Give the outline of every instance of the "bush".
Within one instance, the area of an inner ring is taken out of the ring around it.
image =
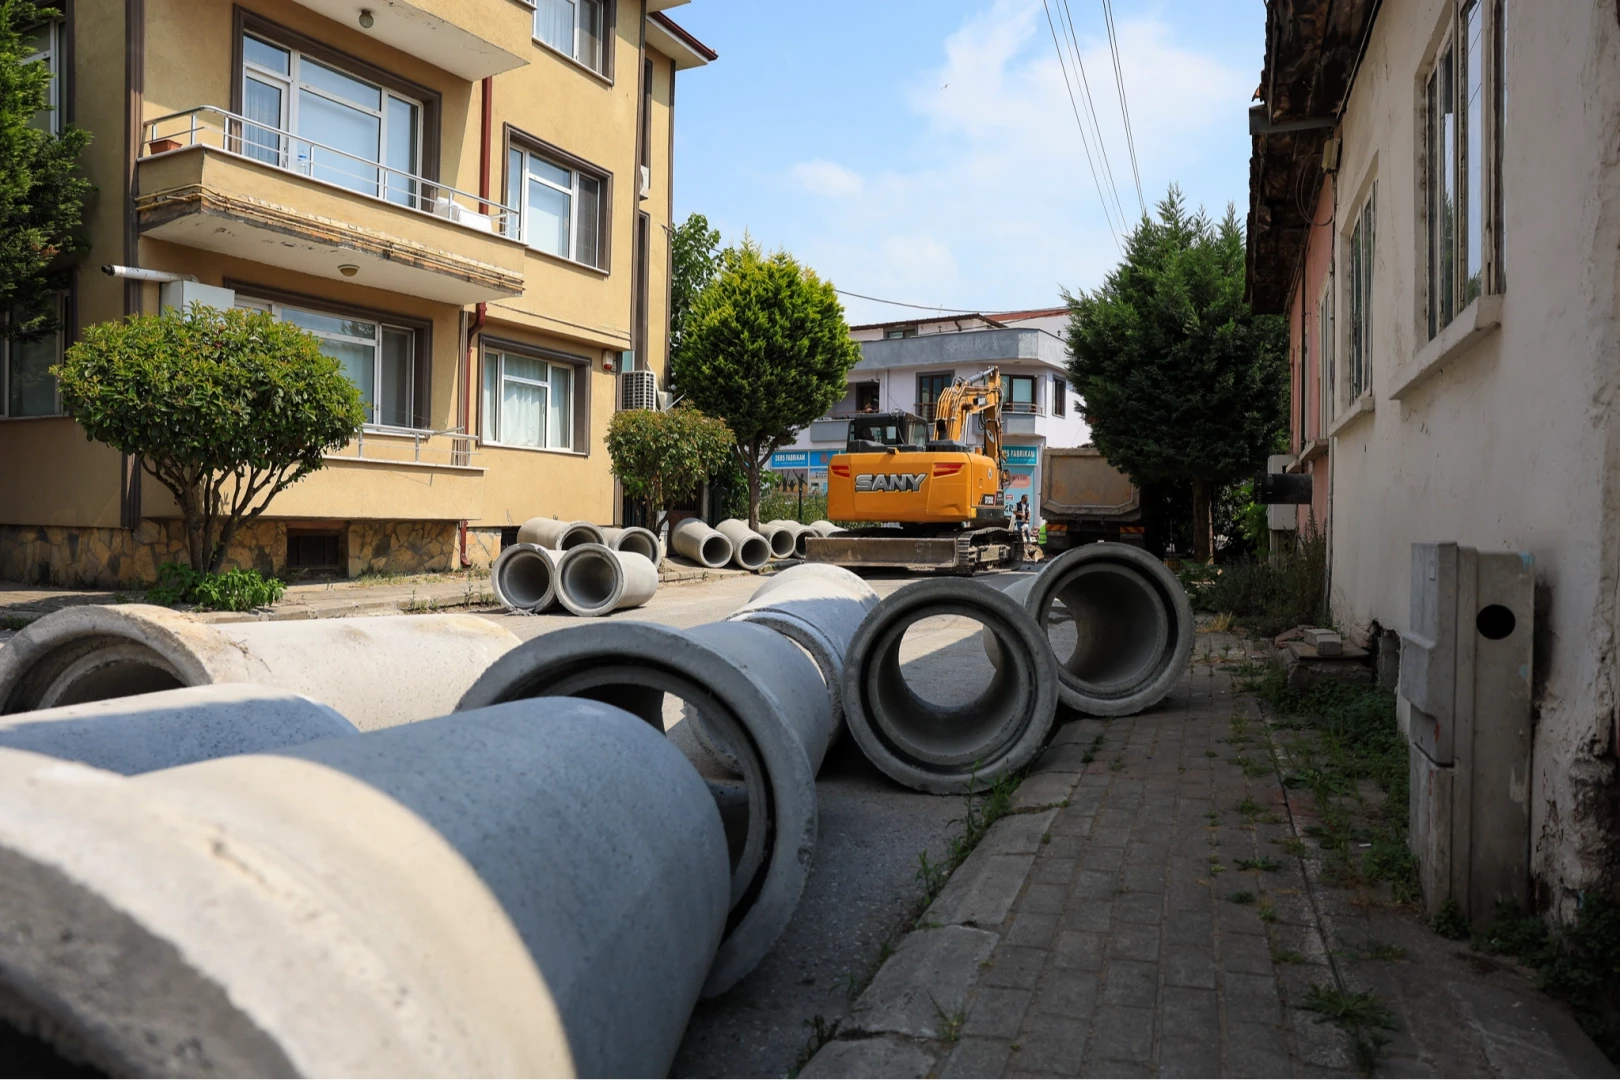
[[[284,594],[287,586],[277,578],[264,578],[256,570],[238,568],[215,574],[200,573],[183,564],[169,562],[159,568],[156,582],[146,593],[146,602],[166,606],[189,604],[203,610],[244,611],[276,603]]]
[[[1299,624],[1324,625],[1330,620],[1323,604],[1326,579],[1326,535],[1313,527],[1302,532],[1297,546],[1280,554],[1275,560],[1245,560],[1217,568],[1195,565],[1183,571],[1182,580],[1195,607],[1204,612],[1231,612],[1257,633],[1270,637]]]

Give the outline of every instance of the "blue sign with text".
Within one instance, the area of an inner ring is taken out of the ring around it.
[[[1024,466],[1033,467],[1038,465],[1039,459],[1039,446],[1003,446],[1004,463],[1008,466]]]

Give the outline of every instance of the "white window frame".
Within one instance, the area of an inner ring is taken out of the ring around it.
[[[313,142],[298,133],[300,96],[305,91],[340,105],[376,118],[379,126],[378,159],[374,163],[379,172],[374,196],[396,202],[402,194],[406,205],[416,205],[416,181],[421,176],[425,106],[423,102],[321,59],[306,57],[300,50],[251,31],[243,31],[242,65],[239,73],[241,97],[246,105],[248,77],[279,86],[282,92],[281,114],[277,124],[286,137],[278,136],[277,167],[313,176],[314,166],[308,163],[302,168],[295,167],[293,142]],[[375,110],[349,99],[336,96],[303,80],[302,65],[306,59],[379,91],[379,107]],[[391,98],[414,108],[413,141],[409,171],[404,173],[386,164],[390,157],[388,108]],[[284,74],[257,63],[248,57],[244,41],[248,38],[289,54],[288,72]],[[402,191],[394,191],[391,179],[395,174],[407,177]],[[243,135],[243,155],[262,161],[247,150]]]
[[[575,453],[574,434],[582,377],[590,370],[585,366],[490,346],[484,350],[482,387],[483,407],[479,443],[505,448],[549,452]],[[504,396],[504,387],[507,382],[539,387],[541,391],[540,420],[544,446],[539,446],[501,441],[501,412]],[[567,420],[559,437],[551,428],[551,374],[556,368],[569,372],[569,399],[564,414]],[[510,355],[545,366],[547,382],[507,373],[505,362]],[[494,372],[494,394],[489,393],[491,364]]]
[[[63,416],[59,384],[55,377],[51,376],[53,387],[53,411],[49,413],[39,413],[13,416],[10,411],[12,363],[15,341],[8,336],[0,335],[0,419],[11,420],[38,419]],[[66,343],[66,292],[58,292],[56,299],[56,328],[53,332],[55,347],[54,351],[55,363],[60,364],[64,358]]]
[[[1343,352],[1344,363],[1340,376],[1343,382],[1343,406],[1348,407],[1373,389],[1373,295],[1377,249],[1377,182],[1373,181],[1357,211],[1350,219],[1351,224],[1342,241],[1342,279],[1346,294]]]
[[[1417,157],[1419,177],[1419,333],[1423,341],[1432,340],[1480,296],[1504,292],[1501,183],[1503,108],[1505,97],[1505,0],[1446,0],[1444,21],[1417,84],[1419,119]],[[1467,94],[1472,67],[1467,29],[1470,15],[1478,20],[1477,60],[1478,64],[1477,115],[1470,109]],[[1449,184],[1453,221],[1452,236],[1445,237],[1441,227],[1443,182]],[[1445,130],[1436,122],[1448,104],[1452,110],[1454,136],[1450,147],[1445,146]],[[1480,155],[1477,192],[1470,192],[1470,152]],[[1477,280],[1469,271],[1473,240],[1478,239]],[[1440,277],[1449,258],[1452,280],[1444,283]],[[1450,94],[1445,94],[1444,76],[1448,67],[1451,80]],[[1471,223],[1478,221],[1478,238],[1470,238]]]
[[[1337,381],[1335,369],[1335,273],[1330,265],[1318,299],[1317,314],[1319,351],[1318,424],[1320,437],[1326,435],[1339,410]]]
[[[507,200],[516,211],[516,237],[531,249],[554,258],[560,258],[605,273],[608,178],[603,174],[587,171],[515,141],[508,148]],[[528,196],[528,184],[536,182],[569,197],[568,246],[567,253],[560,253],[538,246],[531,235]],[[592,262],[579,257],[581,214],[581,179],[587,179],[596,183],[596,260]],[[534,160],[569,174],[569,186],[565,188],[532,168]]]
[[[38,24],[25,30],[25,34],[43,26],[48,28],[48,43],[45,49],[23,57],[21,63],[25,65],[34,62],[45,62],[51,75],[48,87],[48,102],[46,108],[50,115],[50,122],[46,130],[53,135],[60,134],[62,112],[61,89],[62,80],[60,68],[63,45],[64,21],[60,19],[52,19],[45,23]]]
[[[416,417],[417,329],[343,311],[302,304],[286,304],[238,295],[235,307],[252,310],[265,311],[282,320],[287,309],[369,325],[375,329],[371,339],[327,331],[301,328],[319,339],[328,339],[347,344],[370,346],[373,351],[373,393],[376,398],[383,383],[383,335],[387,331],[405,334],[410,343],[410,371],[405,383],[406,392],[405,413],[412,418]],[[382,406],[379,400],[363,402],[367,412],[364,428],[381,432],[419,430],[413,425],[392,425],[379,422],[378,417]]]
[[[534,9],[532,21],[532,36],[536,43],[569,59],[592,73],[605,79],[609,78],[608,57],[611,41],[608,4],[615,0],[564,0],[573,7],[572,38],[569,49],[565,49],[543,37],[541,31],[542,18],[546,13],[546,0],[522,0]],[[599,53],[594,63],[580,55],[582,42],[585,37],[581,12],[585,6],[595,7],[599,29],[598,45]]]

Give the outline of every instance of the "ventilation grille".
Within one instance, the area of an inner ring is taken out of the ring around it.
[[[660,405],[656,373],[648,370],[625,371],[620,375],[621,395],[621,408],[625,410],[657,410]]]

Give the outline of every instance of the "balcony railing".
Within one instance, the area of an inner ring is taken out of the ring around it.
[[[476,231],[512,237],[518,236],[518,212],[510,207],[291,133],[216,107],[202,106],[145,122],[141,155],[149,158],[199,145],[271,166],[325,184],[419,212],[431,214]]]
[[[1045,415],[1045,411],[1040,405],[1031,403],[1005,402],[1002,407],[1002,411],[1007,414],[1030,415],[1038,416]]]
[[[358,430],[353,440],[339,451],[328,456],[336,458],[356,458],[368,461],[467,466],[472,464],[474,440],[459,427],[437,430],[369,425]],[[405,439],[410,439],[409,457],[401,456]],[[367,437],[372,437],[368,452]]]

